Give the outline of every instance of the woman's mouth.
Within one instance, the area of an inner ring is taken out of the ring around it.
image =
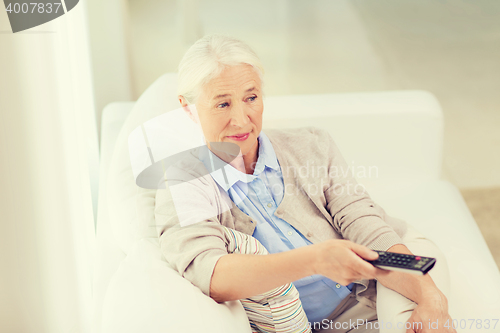
[[[232,136],[227,136],[229,139],[237,141],[244,141],[248,138],[250,133],[241,133],[243,134],[239,134]]]

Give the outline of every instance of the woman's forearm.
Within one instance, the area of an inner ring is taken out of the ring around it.
[[[423,276],[416,276],[411,274],[399,272],[391,272],[387,275],[377,279],[383,285],[397,292],[415,302],[418,304],[422,302],[422,300],[434,294],[444,297],[435,284],[431,277],[427,274]],[[391,247],[388,251],[407,254],[413,254],[407,247],[401,244],[398,244]]]
[[[218,302],[221,302],[246,298],[263,293],[290,282],[315,274],[312,259],[315,258],[314,251],[314,245],[310,245],[287,251],[273,254],[263,255],[241,254],[229,254],[221,257],[216,264],[212,277],[210,287],[210,296]]]

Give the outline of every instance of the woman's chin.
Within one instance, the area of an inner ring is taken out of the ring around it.
[[[253,135],[253,131],[252,131],[247,139],[243,141],[231,140],[233,139],[228,138],[223,142],[229,142],[234,144],[238,146],[239,150],[238,154],[237,154],[226,152],[226,154],[231,156],[234,158],[245,155],[254,151],[258,141],[256,136]]]
[[[240,155],[246,155],[250,153],[254,150],[256,143],[257,142],[252,143],[254,144],[245,143],[244,145],[240,145]],[[256,141],[258,140],[254,140]]]

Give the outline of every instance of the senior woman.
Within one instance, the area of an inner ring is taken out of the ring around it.
[[[263,99],[263,68],[256,54],[243,42],[226,36],[212,35],[198,40],[185,54],[179,66],[178,81],[179,102],[192,120],[200,126],[210,154],[199,159],[206,167],[215,160],[225,165],[222,172],[203,173],[198,167],[181,168],[176,172],[185,173],[186,177],[179,176],[177,185],[169,184],[170,191],[159,190],[156,199],[156,220],[161,227],[160,243],[165,259],[181,274],[217,302],[243,299],[260,294],[292,281],[299,292],[301,304],[313,329],[322,332],[456,332],[443,326],[449,318],[447,301],[448,283],[446,262],[435,245],[403,221],[390,217],[360,189],[346,171],[348,167],[328,133],[316,128],[262,131]],[[423,276],[377,269],[363,259],[374,260],[379,256],[374,250],[411,254],[410,249],[422,255],[430,253],[439,260],[431,273]],[[253,236],[269,251],[269,255],[229,254],[225,247],[223,226]],[[308,162],[318,169],[305,176],[294,171]],[[221,149],[225,145],[239,148],[236,154],[229,149]],[[330,325],[331,321],[342,322],[339,326]]]

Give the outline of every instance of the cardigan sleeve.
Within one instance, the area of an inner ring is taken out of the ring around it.
[[[228,254],[225,244],[223,228],[217,217],[216,211],[213,207],[209,197],[201,179],[195,179],[188,182],[180,182],[173,186],[157,190],[155,205],[155,219],[159,236],[159,242],[162,253],[167,261],[178,273],[200,289],[204,294],[210,297],[210,283],[217,261],[223,256]],[[169,181],[169,186],[174,183]]]
[[[369,248],[375,250],[385,251],[394,245],[403,243],[401,238],[392,227],[386,221],[389,217],[386,215],[384,210],[372,200],[362,185],[358,184],[352,175],[352,171],[348,166],[335,143],[327,131],[317,129],[318,141],[323,145],[323,151],[327,152],[326,161],[328,168],[328,176],[327,185],[324,193],[326,201],[326,207],[333,220],[333,227],[343,238],[368,247]]]

